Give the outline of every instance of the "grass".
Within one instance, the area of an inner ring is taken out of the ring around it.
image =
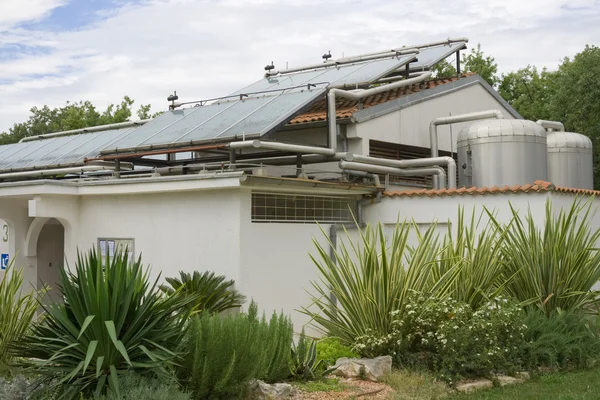
[[[542,399],[565,400],[591,400],[600,398],[600,369],[593,369],[584,371],[565,373],[553,373],[539,376],[526,383],[483,391],[470,394],[456,395],[451,396],[448,400],[487,400],[514,399],[525,400]]]
[[[293,383],[300,391],[307,392],[320,392],[324,391],[333,392],[341,392],[347,389],[345,385],[336,378],[324,378],[317,381],[301,382]]]
[[[404,370],[395,370],[381,380],[397,392],[390,396],[389,400],[428,400],[447,399],[449,392],[448,387],[443,383],[438,381],[429,373]]]

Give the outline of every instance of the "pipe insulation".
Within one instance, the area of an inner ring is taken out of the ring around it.
[[[539,120],[535,122],[540,125],[547,130],[564,132],[565,130],[563,123],[557,121]]]

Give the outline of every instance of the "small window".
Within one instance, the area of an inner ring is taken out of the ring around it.
[[[98,245],[100,250],[100,254],[102,261],[102,265],[105,266],[106,264],[107,257],[111,259],[118,253],[127,251],[129,260],[132,261],[134,260],[134,239],[112,238],[98,238]]]
[[[275,222],[298,223],[352,223],[355,210],[355,199],[339,196],[321,196],[286,194],[278,194],[254,192],[252,195],[252,214],[251,218],[252,222]]]

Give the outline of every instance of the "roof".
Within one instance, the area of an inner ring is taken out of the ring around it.
[[[353,100],[340,97],[336,98],[336,114],[338,119],[344,119],[351,118],[355,112],[365,109],[412,94],[424,91],[458,81],[459,77],[454,77],[429,80],[406,87],[398,88],[394,89],[371,96],[369,96],[362,100],[362,109],[358,100]],[[292,119],[288,124],[296,124],[321,121],[327,120],[327,110],[326,97],[314,103],[306,112],[305,112]],[[461,78],[465,78],[476,74],[472,72],[461,74]]]
[[[544,193],[551,192],[588,195],[600,195],[600,191],[594,190],[573,188],[557,186],[548,181],[537,180],[532,184],[505,186],[500,187],[496,186],[476,188],[477,187],[466,188],[444,189],[421,189],[415,190],[387,191],[383,193],[383,197],[434,197],[463,195],[483,195],[504,194],[527,193]]]

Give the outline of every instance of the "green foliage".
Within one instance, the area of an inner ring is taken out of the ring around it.
[[[269,323],[264,316],[259,320],[257,314],[257,305],[252,301],[247,315],[243,313],[224,317],[206,312],[191,318],[189,329],[180,349],[187,354],[178,370],[178,376],[182,384],[192,392],[192,399],[199,400],[208,398],[215,399],[241,398],[248,381],[252,379],[260,379],[270,382],[283,380],[289,376],[289,347],[292,340],[293,329],[290,320],[282,314],[278,316],[274,313]]]
[[[502,75],[498,90],[499,94],[526,119],[533,120],[543,119],[548,120],[552,120],[556,118],[553,113],[551,103],[556,91],[555,78],[557,73],[548,71],[545,67],[540,71],[534,66],[528,66],[517,71]]]
[[[552,201],[547,199],[545,209],[545,221],[543,227],[538,227],[530,210],[525,218],[511,206],[513,218],[511,222],[503,225],[492,217],[495,224],[505,231],[505,242],[502,250],[507,281],[506,288],[506,295],[520,301],[526,306],[540,309],[548,316],[559,310],[586,310],[600,302],[599,291],[592,288],[600,279],[600,251],[595,247],[600,237],[600,230],[591,230],[590,225],[592,214],[592,201],[583,202],[581,199],[575,200],[569,210],[560,209],[558,216],[552,206]]]
[[[328,337],[322,339],[317,342],[316,347],[317,359],[322,360],[325,367],[330,367],[334,365],[339,358],[356,358],[360,356],[350,349],[351,348],[341,343],[341,342],[338,338]]]
[[[29,379],[25,376],[21,374],[17,374],[8,379],[0,378],[0,399],[5,400],[51,400],[53,397],[53,392],[47,391],[45,386],[35,379]]]
[[[290,371],[293,378],[308,381],[318,379],[323,361],[323,360],[317,358],[317,346],[315,341],[307,338],[303,328],[298,340],[298,344],[292,343]]]
[[[187,314],[180,312],[188,305],[181,298],[163,297],[157,287],[157,282],[152,283],[140,260],[128,260],[126,251],[107,262],[105,268],[94,249],[85,255],[79,254],[74,273],[64,268],[60,269],[60,289],[64,302],[43,306],[46,312],[43,320],[33,326],[32,332],[21,340],[14,349],[16,355],[30,360],[27,365],[61,389],[66,398],[77,398],[80,393],[87,396],[100,394],[110,388],[119,395],[118,375],[126,370],[132,370],[139,374],[151,376],[171,376],[166,369],[176,361],[178,354],[173,351],[181,341]]]
[[[62,107],[51,108],[46,105],[40,108],[34,107],[30,109],[31,114],[27,121],[20,123],[15,123],[8,133],[0,133],[0,144],[15,143],[25,137],[102,125],[129,121],[132,115],[131,107],[135,101],[125,95],[123,99],[119,104],[109,104],[105,110],[100,113],[90,101],[68,102]],[[137,113],[139,117],[143,116],[147,118],[150,116],[150,105],[142,105]]]
[[[406,370],[393,370],[391,374],[384,376],[381,381],[385,383],[396,392],[390,395],[389,400],[434,400],[443,399],[447,397],[450,391],[448,387],[443,383],[439,381],[431,374],[426,372]]]
[[[329,246],[325,247],[314,241],[320,258],[311,257],[321,274],[320,281],[311,282],[316,293],[310,295],[313,307],[305,307],[301,311],[310,317],[315,327],[329,336],[338,337],[343,344],[353,345],[356,338],[366,334],[381,338],[386,336],[391,331],[392,311],[402,309],[410,290],[432,293],[442,298],[448,296],[452,287],[452,281],[459,271],[459,266],[446,268],[446,273],[434,279],[433,265],[441,253],[438,239],[435,233],[436,225],[432,224],[423,234],[415,224],[403,222],[397,224],[389,241],[386,236],[381,225],[374,229],[369,226],[364,229],[359,229],[360,242],[355,245],[347,231],[345,239],[335,251],[335,261],[329,254]],[[411,230],[418,232],[418,245],[413,248],[407,244]],[[382,342],[383,347],[388,345]]]
[[[24,335],[28,332],[34,319],[37,308],[37,300],[38,294],[34,291],[25,294],[21,291],[23,284],[23,273],[21,269],[16,269],[11,265],[4,272],[0,280],[0,373],[5,374],[10,373],[10,365],[14,358],[9,349],[20,341]]]
[[[464,65],[463,69],[465,72],[470,71],[475,72],[481,76],[484,80],[492,86],[495,86],[499,81],[497,74],[498,66],[495,60],[492,56],[486,56],[481,49],[479,42],[476,48],[472,48],[469,54],[463,55],[462,64]]]
[[[203,273],[196,271],[192,274],[180,271],[180,278],[166,278],[168,285],[161,285],[160,289],[169,296],[177,296],[185,298],[192,296],[195,300],[190,303],[194,312],[208,311],[210,313],[219,313],[231,309],[240,307],[245,301],[245,297],[234,289],[234,281],[230,280],[226,281],[224,276],[219,276],[212,272],[207,271]]]
[[[176,383],[171,380],[144,377],[133,373],[127,373],[119,378],[120,396],[112,392],[100,397],[94,398],[94,400],[191,400],[190,395],[184,392],[178,387]]]
[[[528,362],[528,367],[533,368],[543,366],[548,367],[571,368],[587,368],[595,366],[600,359],[600,326],[597,319],[592,318],[579,312],[565,312],[555,313],[549,316],[538,310],[532,310],[527,315],[525,322],[527,326],[525,337],[527,343],[524,350],[524,359]]]
[[[342,392],[346,390],[346,386],[336,378],[324,378],[317,380],[313,381],[301,382],[297,382],[293,384],[301,391],[306,393],[317,392]]]
[[[436,78],[445,78],[452,77],[457,75],[457,71],[454,65],[450,62],[446,60],[442,60],[442,61],[438,63],[432,67],[433,76]]]

